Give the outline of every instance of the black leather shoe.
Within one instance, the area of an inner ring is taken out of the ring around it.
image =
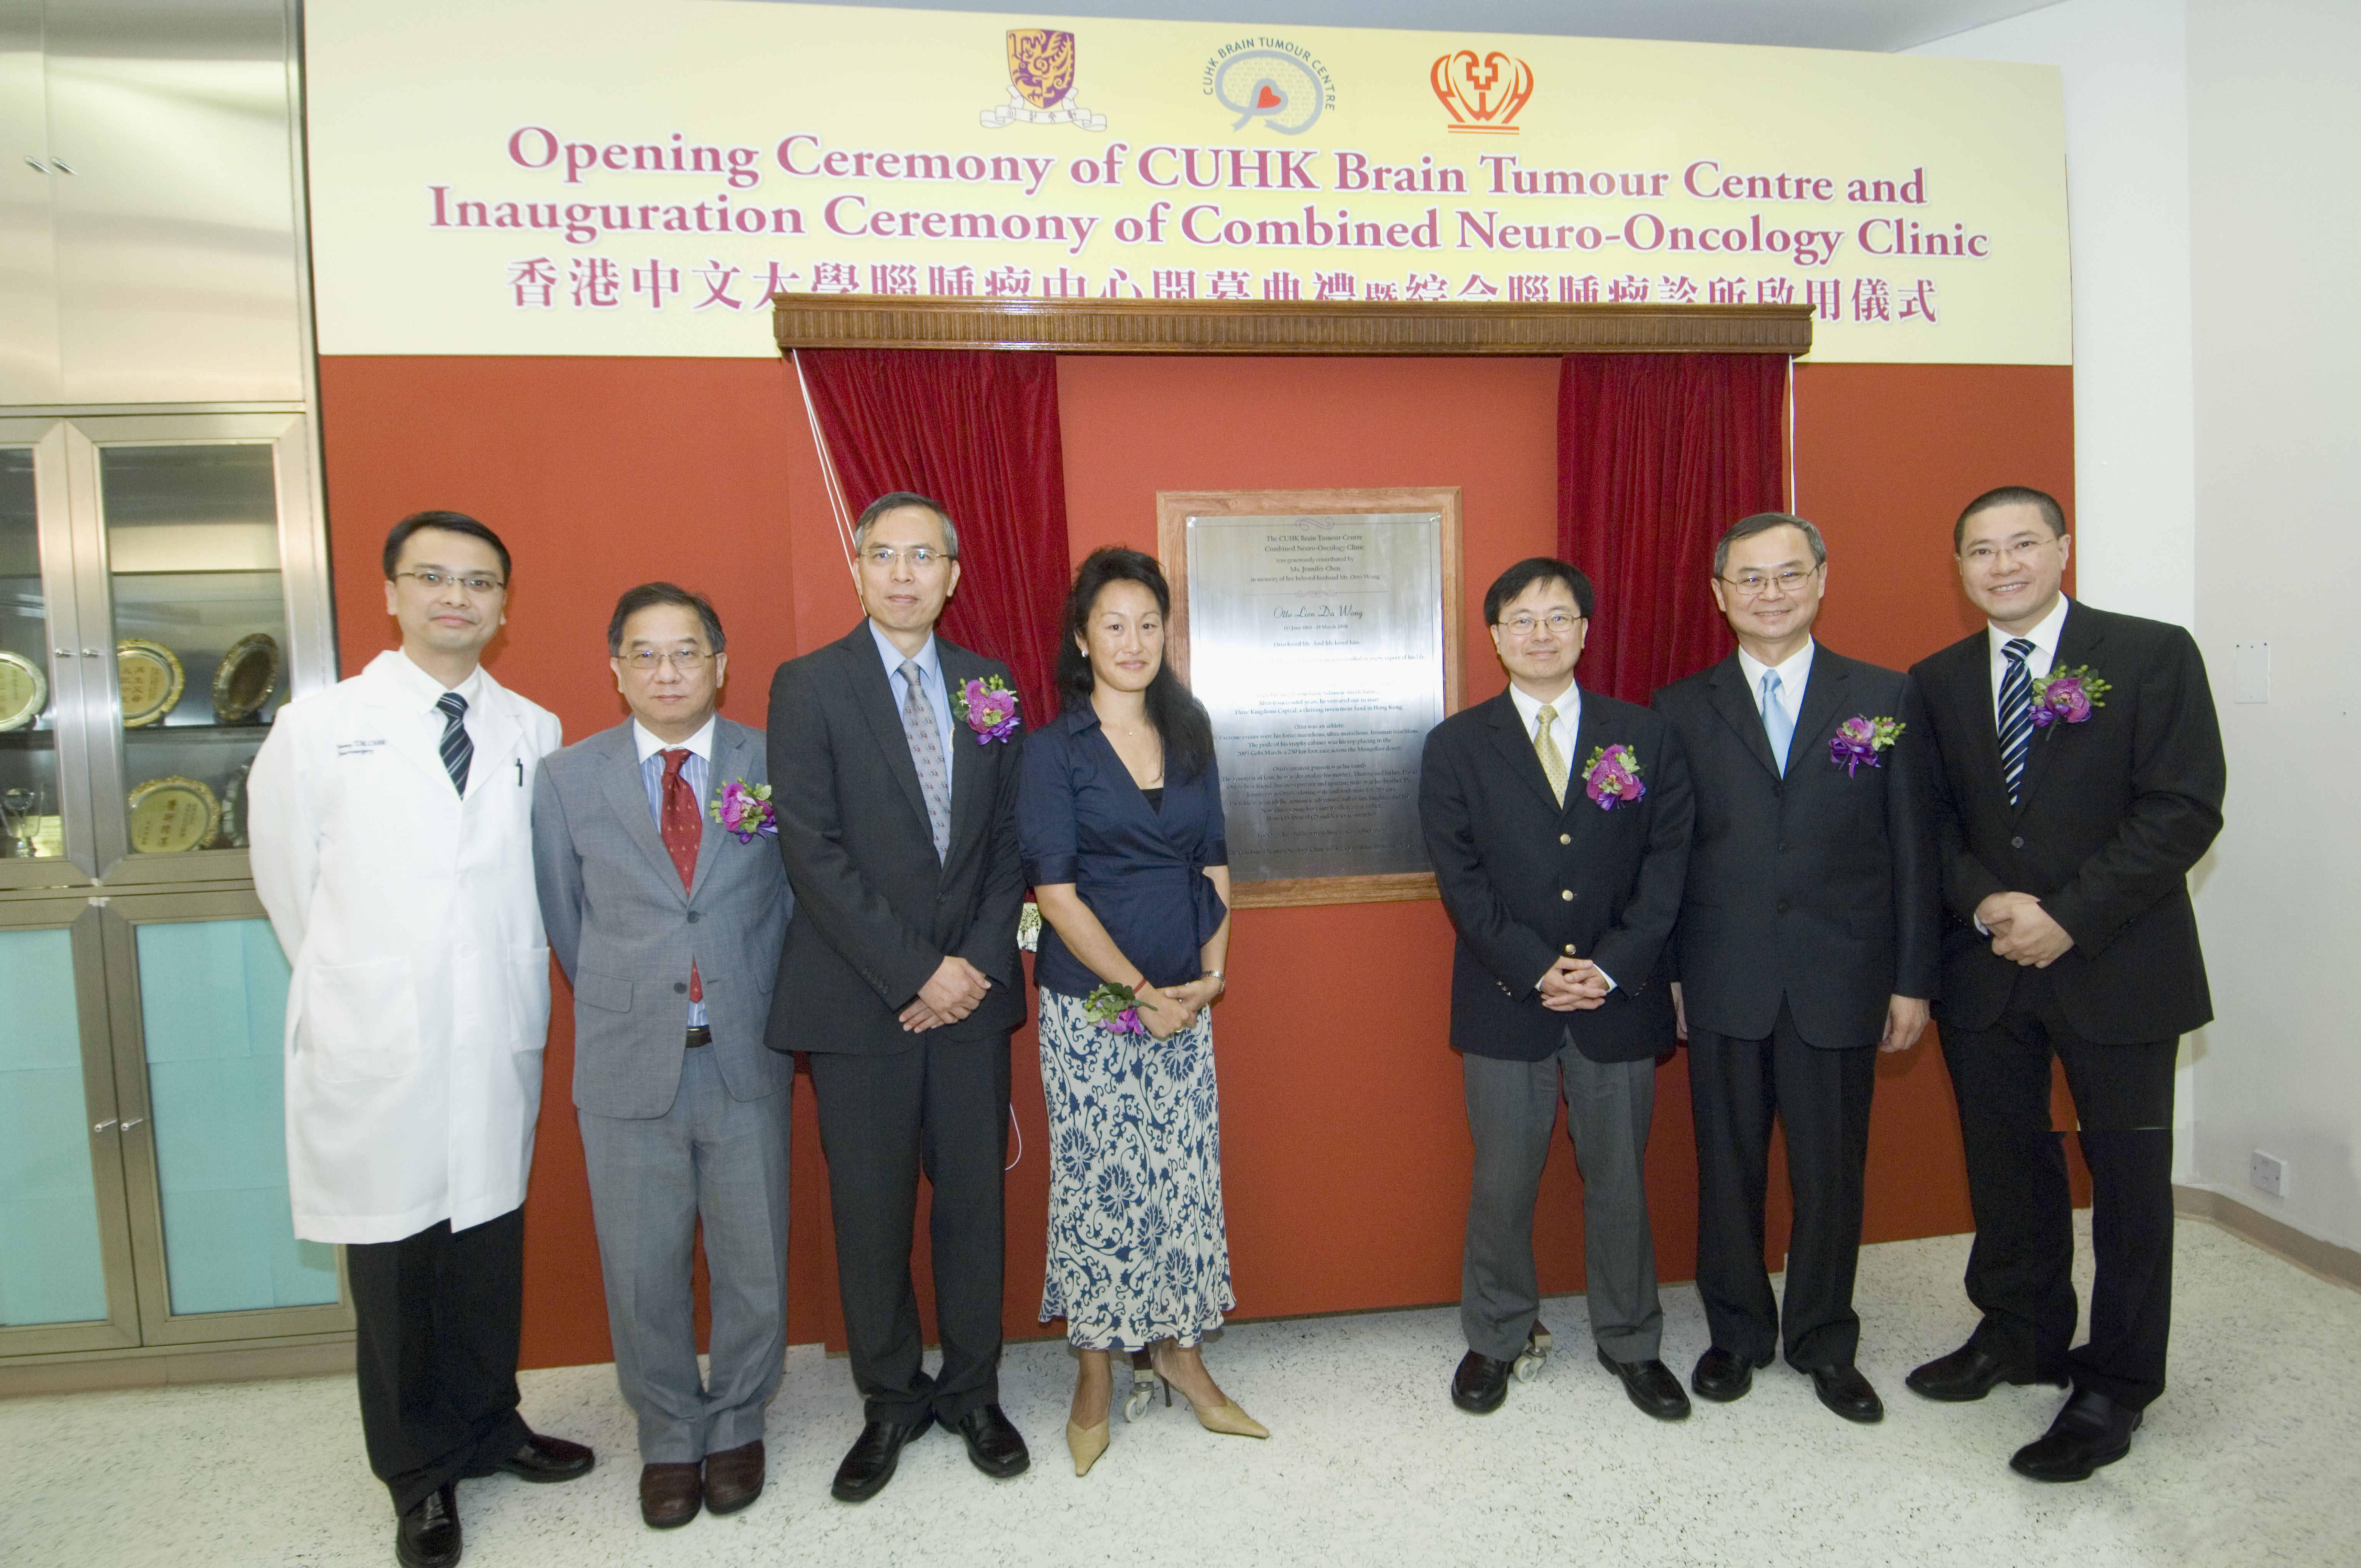
[[[1866,1424],[1881,1422],[1885,1412],[1880,1396],[1852,1363],[1806,1368],[1820,1403],[1847,1420]]]
[[[1698,1397],[1717,1402],[1731,1402],[1742,1398],[1751,1390],[1753,1365],[1749,1359],[1712,1345],[1699,1358],[1693,1371],[1690,1387]]]
[[[882,1490],[894,1475],[901,1448],[923,1434],[932,1423],[931,1415],[924,1414],[909,1425],[884,1421],[868,1421],[838,1468],[831,1487],[832,1497],[846,1502],[863,1502]]]
[[[1631,1402],[1645,1413],[1660,1420],[1686,1420],[1691,1413],[1691,1404],[1681,1385],[1659,1359],[1625,1364],[1612,1359],[1602,1348],[1598,1351],[1598,1362],[1620,1377]]]
[[[1943,1402],[1964,1402],[1981,1399],[1997,1384],[2026,1385],[2040,1381],[2062,1385],[2063,1379],[2039,1378],[2033,1367],[2005,1360],[1972,1340],[1956,1351],[1920,1365],[1905,1376],[1905,1385],[1922,1397]]]
[[[517,1452],[499,1463],[499,1470],[530,1482],[551,1483],[569,1481],[589,1473],[596,1460],[592,1449],[571,1441],[533,1433]]]
[[[996,1404],[986,1404],[969,1412],[958,1420],[955,1428],[964,1439],[970,1459],[978,1469],[996,1479],[1006,1479],[1023,1473],[1029,1467],[1029,1454],[1021,1435]]]
[[[456,1510],[455,1486],[447,1482],[403,1515],[398,1520],[396,1543],[398,1562],[405,1568],[452,1568],[462,1560],[462,1531]]]
[[[2142,1411],[2120,1405],[2095,1391],[2083,1390],[2072,1395],[2043,1438],[2019,1450],[2010,1460],[2011,1468],[2030,1478],[2047,1482],[2074,1482],[2088,1478],[2095,1469],[2114,1463],[2128,1453],[2132,1433],[2142,1424]]]
[[[1505,1400],[1507,1383],[1513,1365],[1510,1361],[1495,1359],[1470,1349],[1455,1369],[1451,1387],[1452,1402],[1462,1409],[1476,1414],[1488,1414],[1498,1409]]]

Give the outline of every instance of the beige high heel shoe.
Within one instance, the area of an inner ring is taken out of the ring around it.
[[[1076,1477],[1085,1476],[1100,1456],[1105,1453],[1111,1442],[1111,1422],[1104,1420],[1094,1427],[1083,1428],[1070,1418],[1066,1425],[1066,1440],[1073,1460]]]
[[[1202,1427],[1218,1434],[1268,1439],[1270,1433],[1232,1399],[1216,1406],[1199,1404],[1181,1390],[1182,1398]],[[1159,1359],[1151,1351],[1151,1358],[1157,1376],[1164,1384],[1168,1405],[1176,1387],[1164,1372]]]

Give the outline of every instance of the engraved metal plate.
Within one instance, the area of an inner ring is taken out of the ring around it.
[[[211,701],[218,723],[241,724],[252,719],[267,705],[276,686],[280,670],[280,653],[277,641],[266,632],[256,632],[239,640],[226,652],[216,669],[212,681]]]
[[[125,728],[140,728],[160,723],[179,701],[185,685],[185,673],[178,657],[161,644],[142,639],[129,639],[117,643],[117,669]]]
[[[172,774],[148,781],[133,790],[128,797],[131,848],[138,853],[176,853],[209,847],[221,820],[219,804],[211,788],[201,781]]]
[[[45,671],[36,663],[13,652],[0,651],[0,732],[21,729],[33,724],[48,703],[48,685]]]
[[[1429,870],[1419,825],[1418,785],[1423,738],[1445,715],[1442,515],[1429,512],[1190,517],[1186,521],[1191,685],[1213,716],[1233,878],[1252,881],[1415,872]]]

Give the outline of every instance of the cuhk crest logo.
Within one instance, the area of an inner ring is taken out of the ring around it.
[[[1472,49],[1462,49],[1438,57],[1432,65],[1430,80],[1433,91],[1454,122],[1447,129],[1453,133],[1518,134],[1514,120],[1533,93],[1534,76],[1528,63],[1496,50],[1480,55]]]
[[[1107,123],[1104,115],[1092,113],[1072,101],[1078,51],[1075,33],[1045,28],[1018,28],[1005,33],[1010,104],[987,108],[981,113],[981,124],[987,128],[1000,128],[1016,122],[1041,125],[1071,124],[1088,131],[1104,131]]]

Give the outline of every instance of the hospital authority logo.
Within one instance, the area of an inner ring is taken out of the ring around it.
[[[1518,134],[1515,119],[1533,93],[1534,76],[1528,63],[1496,50],[1480,55],[1474,50],[1465,49],[1438,57],[1431,67],[1430,86],[1454,122],[1447,129],[1452,133]]]
[[[1225,44],[1208,60],[1202,77],[1203,93],[1235,116],[1230,128],[1235,131],[1257,119],[1272,130],[1290,136],[1301,135],[1318,120],[1324,109],[1334,107],[1334,81],[1327,67],[1303,47],[1283,38],[1253,36]]]
[[[1071,101],[1077,65],[1077,40],[1075,33],[1044,28],[1010,29],[1005,35],[1010,104],[985,108],[980,117],[985,128],[1000,128],[1016,122],[1041,125],[1071,124],[1087,131],[1104,131],[1108,124],[1104,116],[1089,111]]]

